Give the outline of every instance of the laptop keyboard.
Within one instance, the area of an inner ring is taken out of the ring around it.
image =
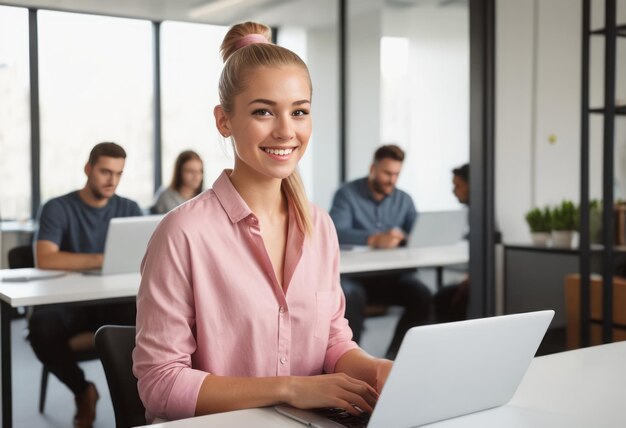
[[[365,428],[367,425],[370,417],[370,413],[363,413],[359,415],[352,415],[344,410],[339,408],[326,408],[322,409],[315,409],[316,413],[320,414],[325,417],[335,422],[350,428]]]

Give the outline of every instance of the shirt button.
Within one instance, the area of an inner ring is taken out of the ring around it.
[[[282,314],[285,312],[285,308],[282,306],[280,306],[279,309],[279,313]]]
[[[286,360],[287,361],[285,357],[281,357],[280,359],[280,363],[283,365],[286,364]]]

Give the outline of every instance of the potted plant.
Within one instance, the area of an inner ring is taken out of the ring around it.
[[[554,247],[566,248],[570,248],[572,244],[573,232],[576,230],[577,216],[578,218],[577,209],[572,201],[564,200],[563,202],[552,210],[552,239]]]
[[[527,212],[525,217],[531,231],[531,237],[534,245],[543,247],[547,246],[550,237],[551,225],[551,214],[549,208],[545,207],[543,211],[538,208],[534,208],[528,212]]]

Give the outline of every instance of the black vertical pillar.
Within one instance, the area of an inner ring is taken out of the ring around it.
[[[348,53],[347,46],[347,30],[348,26],[347,5],[348,0],[339,0],[339,92],[339,126],[340,134],[339,138],[340,148],[339,158],[340,172],[340,182],[346,182],[347,156],[347,116],[346,112],[347,104],[347,78],[347,57]]]
[[[41,200],[40,173],[40,120],[38,62],[38,22],[36,9],[29,9],[29,63],[30,85],[30,118],[31,146],[31,216],[35,219]]]
[[[468,313],[469,318],[494,315],[495,311],[495,250],[494,227],[494,160],[495,146],[494,142],[495,90],[495,0],[470,0],[470,170],[470,299]]]
[[[589,346],[590,340],[590,237],[589,210],[589,96],[590,58],[590,0],[583,0],[582,17],[582,24],[583,30],[581,59],[582,64],[581,111],[581,152],[580,169],[581,173],[580,182],[580,257],[579,261],[580,285],[580,343],[582,347]]]
[[[605,0],[605,48],[604,85],[603,169],[603,242],[604,246],[603,261],[603,343],[612,342],[612,326],[613,312],[612,308],[613,286],[614,256],[613,248],[614,242],[614,218],[613,209],[614,192],[613,188],[614,182],[614,129],[615,107],[616,61],[616,0]]]

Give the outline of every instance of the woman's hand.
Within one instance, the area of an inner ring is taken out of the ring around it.
[[[382,359],[376,359],[376,371],[375,375],[376,387],[376,391],[380,394],[385,383],[387,379],[393,364],[392,360]]]
[[[287,403],[294,407],[303,409],[320,408],[326,407],[343,409],[354,416],[360,414],[360,410],[371,413],[379,395],[369,384],[351,377],[343,373],[325,375],[296,377],[290,377],[288,398]],[[381,376],[386,376],[387,371],[381,367]]]

